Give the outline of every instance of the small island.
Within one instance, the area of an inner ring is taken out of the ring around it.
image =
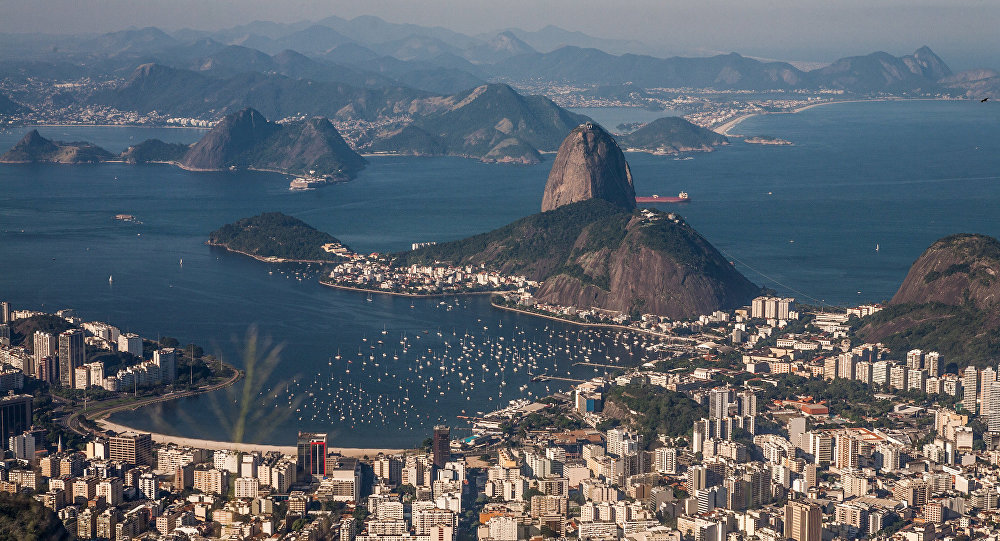
[[[728,144],[728,140],[725,136],[694,124],[680,117],[663,117],[647,124],[626,135],[617,137],[619,144],[627,151],[637,151],[663,155],[694,151],[712,151],[716,146]]]
[[[41,136],[37,130],[32,130],[9,150],[0,156],[0,163],[24,164],[29,163],[53,163],[66,164],[97,163],[109,161],[115,159],[115,155],[108,151],[91,143],[85,142],[72,142],[52,141]]]
[[[261,261],[283,263],[338,263],[353,255],[352,251],[333,236],[318,230],[298,219],[279,212],[270,212],[256,216],[242,219],[223,226],[209,234],[208,245],[221,247],[233,252],[248,256]]]
[[[789,141],[771,136],[761,135],[759,136],[748,137],[744,139],[744,142],[752,144],[771,145],[786,145],[790,146],[794,144]]]

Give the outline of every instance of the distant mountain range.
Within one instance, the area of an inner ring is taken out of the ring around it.
[[[412,105],[418,113],[422,107],[414,102],[432,94],[404,87],[394,86],[366,89],[335,82],[322,82],[256,72],[243,72],[229,77],[216,77],[203,73],[155,64],[146,64],[138,67],[119,87],[98,92],[88,98],[89,103],[145,113],[152,111],[167,112],[175,116],[204,117],[222,116],[250,106],[271,118],[282,118],[299,115],[351,118],[375,120],[381,116],[409,110]]]
[[[1000,89],[1000,77],[988,69],[956,74],[926,46],[900,58],[883,52],[842,59],[820,69],[805,72],[788,63],[755,60],[735,53],[699,58],[660,58],[641,54],[605,52],[642,50],[641,44],[596,38],[550,26],[533,33],[513,28],[476,37],[437,27],[390,23],[376,17],[330,18],[315,22],[290,24],[259,22],[217,31],[182,30],[170,33],[153,27],[89,36],[0,35],[0,77],[23,86],[36,77],[58,82],[89,77],[110,82],[85,91],[59,88],[24,106],[57,110],[73,106],[100,106],[117,110],[214,120],[250,107],[271,119],[325,117],[340,122],[364,121],[370,123],[347,134],[356,150],[424,155],[458,155],[499,162],[534,163],[542,159],[540,152],[555,150],[564,134],[583,120],[544,97],[522,95],[505,84],[571,84],[581,89],[581,96],[598,99],[646,98],[652,88],[705,88],[723,90],[830,89],[859,94],[933,95],[943,92],[978,97]],[[663,121],[620,139],[626,147],[668,152],[693,148],[709,149],[725,142],[676,121]],[[0,95],[0,115],[19,105]],[[139,149],[156,155],[170,149],[146,147]]]
[[[597,49],[564,47],[551,52],[528,54],[512,57],[493,66],[493,74],[513,79],[541,79],[593,85],[631,85],[643,88],[673,87],[764,90],[768,89],[825,88],[859,92],[886,90],[929,90],[937,87],[940,80],[952,74],[947,65],[928,48],[923,47],[911,55],[896,57],[880,52],[861,57],[844,58],[822,69],[805,72],[786,62],[763,62],[734,53],[703,58],[661,58],[631,54],[616,56]]]
[[[818,70],[804,71],[787,62],[761,61],[734,53],[705,57],[659,57],[647,55],[650,49],[640,42],[599,38],[551,26],[530,32],[515,27],[473,37],[443,28],[391,23],[369,15],[349,20],[337,17],[292,24],[257,22],[217,31],[181,30],[169,33],[154,27],[125,30],[95,37],[0,34],[0,45],[5,46],[5,58],[0,59],[0,74],[8,62],[42,61],[57,72],[79,70],[119,76],[139,64],[154,63],[227,77],[246,72],[283,75],[289,78],[341,83],[367,88],[406,86],[435,93],[452,94],[492,80],[536,80],[612,87],[628,84],[642,88],[676,87],[730,89],[841,89],[852,93],[929,91],[951,88],[951,69],[927,47],[899,57],[879,51],[866,56],[843,58]]]

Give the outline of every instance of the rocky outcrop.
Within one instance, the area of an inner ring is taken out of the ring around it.
[[[238,112],[226,116],[208,133],[192,146],[181,162],[184,167],[197,170],[219,170],[234,165],[242,165],[248,151],[265,141],[280,129],[279,125],[269,122],[262,114],[251,108],[246,108]]]
[[[680,319],[744,305],[761,290],[740,273],[713,247],[678,216],[657,212],[652,218],[637,214],[630,219],[620,243],[593,250],[583,250],[581,245],[589,242],[585,234],[580,237],[563,269],[545,280],[536,294],[539,301],[567,306],[588,307],[593,306],[625,313],[650,313]]]
[[[113,154],[102,148],[87,142],[70,142],[52,141],[41,136],[37,130],[31,130],[7,152],[0,156],[0,163],[58,163],[67,164],[104,162],[114,158]]]
[[[893,350],[904,351],[914,348],[938,351],[960,368],[966,364],[995,364],[995,359],[1000,350],[1000,277],[1000,241],[984,235],[960,234],[940,239],[932,245],[914,262],[897,293],[883,310],[860,321],[857,335],[867,342],[881,342]]]
[[[196,170],[219,170],[232,167],[271,170],[293,174],[327,175],[352,179],[365,165],[365,160],[349,147],[327,118],[317,118],[284,124],[271,123],[253,108],[247,108],[236,113],[228,115],[186,153],[180,163],[185,168]]]
[[[986,235],[960,234],[940,239],[930,247],[914,262],[900,288],[890,301],[892,305],[909,304],[938,303],[955,306],[967,305],[982,310],[996,310],[1000,305],[1000,241]]]
[[[961,72],[944,78],[940,80],[940,84],[951,89],[964,91],[966,97],[979,100],[985,97],[991,97],[1000,95],[1000,75],[996,71],[985,69],[975,69]]]
[[[560,146],[548,178],[543,197],[541,208],[543,212],[576,202],[591,199],[601,199],[630,210],[636,208],[634,188],[630,169],[623,153],[612,136],[596,123],[587,122],[572,130]]]

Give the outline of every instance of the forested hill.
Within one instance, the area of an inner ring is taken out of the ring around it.
[[[224,247],[229,250],[261,259],[273,258],[278,260],[297,261],[323,261],[336,262],[342,260],[341,256],[324,250],[323,245],[340,245],[340,241],[331,235],[318,230],[298,219],[279,212],[269,212],[257,216],[241,219],[233,223],[225,225],[209,234],[209,244]]]

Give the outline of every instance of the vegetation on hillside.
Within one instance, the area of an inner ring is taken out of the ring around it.
[[[337,239],[327,233],[319,231],[298,219],[279,212],[270,212],[256,216],[242,219],[213,231],[209,236],[209,243],[223,246],[228,249],[264,258],[269,257],[292,260],[325,261],[337,262],[341,257],[323,250],[322,245],[332,243],[340,243]]]
[[[863,340],[870,338],[878,331],[880,340],[886,347],[901,352],[916,348],[939,351],[949,363],[954,361],[959,369],[971,364],[981,368],[995,363],[1000,354],[1000,336],[996,332],[996,326],[990,313],[976,309],[971,306],[953,306],[940,303],[891,305],[872,315],[854,322],[855,329]]]
[[[268,121],[262,114],[251,108],[245,108],[238,112],[228,115],[186,152],[180,163],[185,167],[200,170],[220,170],[234,167],[278,171],[282,173],[315,176],[324,175],[342,179],[354,177],[365,165],[365,160],[350,148],[327,118],[317,118],[280,124]]]
[[[655,441],[657,433],[673,437],[688,435],[692,429],[694,422],[708,415],[707,408],[692,400],[682,393],[671,391],[659,386],[644,384],[632,384],[625,386],[613,386],[606,399],[638,414],[635,419],[637,429],[643,436],[643,441],[647,443]]]
[[[122,158],[125,162],[133,164],[156,162],[179,162],[190,147],[190,145],[178,143],[167,143],[158,139],[150,139],[138,144],[130,147],[122,154]]]
[[[47,314],[20,319],[15,321],[12,326],[11,333],[11,343],[16,346],[23,346],[33,352],[34,345],[33,340],[34,332],[39,331],[46,332],[55,335],[75,327],[63,318],[55,315]]]
[[[304,174],[327,175],[344,178],[353,178],[366,164],[365,160],[347,144],[329,120],[324,118],[314,118],[308,120],[282,124],[274,134],[246,151],[241,161],[254,168],[278,170],[296,174]]]
[[[719,266],[726,261],[715,248],[702,238],[687,224],[681,220],[675,222],[665,217],[663,211],[653,211],[659,213],[661,218],[643,226],[641,240],[643,244],[652,249],[666,254],[679,264],[687,266],[700,272],[716,275],[730,271]]]
[[[557,208],[551,211],[532,215],[495,230],[456,241],[448,242],[398,254],[396,264],[404,266],[416,263],[426,264],[438,261],[461,264],[487,263],[491,267],[514,273],[522,273],[536,279],[544,279],[565,263],[573,252],[575,244],[585,230],[590,233],[585,250],[608,245],[616,239],[619,241],[632,214],[620,207],[599,199],[592,199]]]
[[[728,143],[727,137],[693,124],[681,117],[664,117],[651,122],[631,133],[618,138],[623,147],[650,151],[677,152],[690,149],[700,149]]]
[[[542,150],[556,150],[570,130],[588,119],[584,116],[572,113],[558,106],[546,97],[520,94],[505,84],[492,84],[461,92],[450,98],[456,102],[456,106],[439,113],[428,115],[417,120],[414,125],[431,134],[441,134],[441,140],[450,153],[471,150],[486,153],[493,145],[485,146],[496,137],[514,137],[532,147]]]
[[[67,541],[73,538],[53,511],[45,507],[40,503],[26,496],[20,495],[0,494],[0,541],[43,541]]]

